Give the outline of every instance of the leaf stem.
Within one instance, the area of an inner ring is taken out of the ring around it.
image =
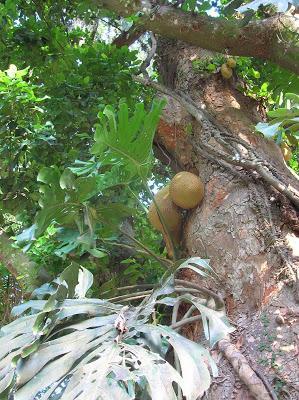
[[[200,316],[202,315],[198,315],[189,318],[183,319],[177,322],[170,325],[170,328],[174,330],[179,330],[185,325],[195,322],[200,321],[202,317]]]
[[[198,291],[206,294],[215,299],[216,303],[217,302],[221,309],[224,309],[225,307],[224,301],[221,296],[206,288],[194,283],[185,281],[183,280],[175,279],[175,284],[178,285],[182,285],[183,287],[192,288],[198,290]]]
[[[151,250],[141,242],[120,228],[120,232],[124,235],[126,236],[140,247],[147,253],[157,260],[157,261],[163,265],[167,268],[170,269],[173,263],[169,260],[162,258],[161,258],[158,256]]]

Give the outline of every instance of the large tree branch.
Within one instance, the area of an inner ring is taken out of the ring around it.
[[[121,47],[125,45],[129,46],[139,39],[140,36],[143,35],[146,30],[142,26],[138,26],[134,25],[127,31],[122,32],[118,37],[117,35],[116,39],[112,42],[118,47]]]
[[[271,61],[295,73],[299,73],[299,53],[298,30],[298,22],[294,16],[279,14],[263,20],[253,21],[242,27],[242,20],[230,20],[222,18],[214,18],[207,15],[195,15],[170,6],[160,6],[150,10],[144,6],[145,2],[139,1],[94,0],[95,3],[123,17],[137,13],[141,15],[136,24],[150,31],[167,37],[184,41],[192,45],[218,52],[241,56],[251,56]]]

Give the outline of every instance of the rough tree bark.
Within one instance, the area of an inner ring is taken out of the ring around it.
[[[244,317],[248,321],[263,307],[284,291],[292,291],[284,283],[296,268],[299,258],[298,217],[295,206],[280,193],[264,181],[258,173],[244,170],[241,166],[231,166],[205,151],[201,146],[203,139],[214,148],[224,149],[227,145],[226,141],[220,143],[204,124],[200,124],[170,95],[155,140],[163,159],[180,169],[197,173],[205,183],[205,195],[203,203],[196,209],[190,211],[186,218],[182,244],[186,255],[209,258],[220,279],[218,283],[206,282],[209,287],[224,297],[230,318],[235,322]],[[198,106],[206,111],[215,119],[217,124],[236,138],[244,140],[254,148],[260,157],[273,166],[276,173],[288,187],[298,191],[299,183],[297,178],[284,162],[280,149],[273,141],[265,139],[253,131],[254,125],[261,120],[262,114],[259,103],[246,97],[236,89],[237,77],[225,82],[219,73],[202,76],[192,69],[192,60],[209,56],[209,52],[167,39],[160,37],[157,58],[160,75],[165,85],[178,93],[187,94]],[[232,398],[234,380],[230,379],[231,387],[224,392],[222,388],[209,395],[208,399],[219,399]],[[191,272],[187,279],[197,280]],[[246,395],[242,391],[241,398],[251,398]]]
[[[203,204],[195,210],[189,213],[184,230],[184,244],[190,256],[197,254],[208,256],[221,278],[221,290],[224,295],[233,294],[234,301],[242,298],[247,300],[243,307],[247,310],[252,310],[265,302],[272,291],[278,290],[275,275],[287,260],[291,263],[295,259],[295,243],[299,244],[290,220],[282,211],[281,205],[292,207],[277,191],[265,184],[257,174],[252,176],[248,173],[241,175],[241,168],[234,167],[227,169],[199,152],[200,138],[211,134],[202,128],[173,98],[168,98],[168,104],[158,130],[156,140],[176,162],[181,169],[197,172],[205,183],[205,196]],[[299,190],[299,182],[285,164],[280,149],[273,141],[265,139],[253,132],[253,127],[261,118],[258,108],[259,104],[240,93],[235,87],[235,81],[224,81],[219,73],[203,77],[192,69],[192,60],[210,55],[205,51],[196,49],[170,40],[161,39],[158,52],[160,73],[166,86],[189,95],[201,107],[205,107],[206,111],[214,117],[216,121],[237,138],[243,139],[255,148],[261,157],[273,165],[283,180]],[[212,134],[208,144],[217,146]],[[187,133],[190,129],[192,123],[192,132]]]

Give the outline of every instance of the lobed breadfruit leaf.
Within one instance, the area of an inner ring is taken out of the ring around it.
[[[152,159],[152,145],[155,132],[162,110],[165,105],[165,101],[158,100],[154,100],[150,111],[146,112],[143,103],[138,103],[132,115],[130,117],[127,103],[120,102],[119,109],[116,113],[112,106],[107,106],[102,113],[99,113],[100,122],[96,128],[96,132],[94,137],[95,143],[92,149],[92,153],[102,157],[107,155],[107,149],[111,158],[116,157],[121,159],[125,167],[130,173],[132,177],[137,174],[145,178],[149,172]]]

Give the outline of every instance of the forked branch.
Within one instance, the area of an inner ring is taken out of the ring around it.
[[[298,28],[295,16],[280,13],[263,20],[252,20],[246,25],[242,26],[242,20],[211,17],[205,14],[196,14],[184,11],[169,5],[154,6],[156,2],[136,0],[119,1],[115,0],[94,0],[94,3],[124,17],[138,15],[136,30],[142,30],[151,31],[162,36],[183,41],[192,45],[213,51],[223,53],[227,52],[232,55],[256,57],[271,61],[295,73],[299,74],[299,57]],[[281,39],[285,37],[289,40],[286,47],[286,41]]]

